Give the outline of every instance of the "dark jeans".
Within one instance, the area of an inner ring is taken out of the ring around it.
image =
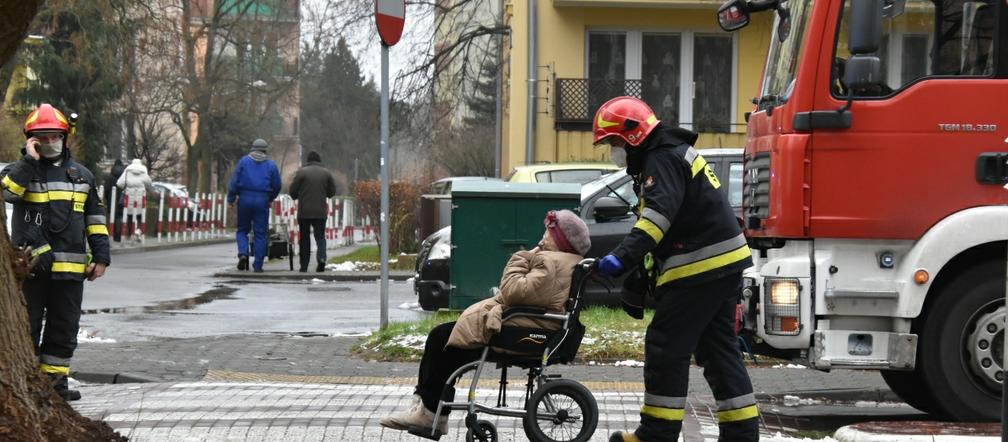
[[[323,263],[326,261],[325,219],[320,219],[298,218],[300,236],[299,249],[300,265],[301,269],[307,269],[310,261],[310,233],[313,231],[316,246],[316,261]]]
[[[465,364],[479,359],[483,350],[465,350],[452,347],[446,348],[447,341],[456,322],[450,322],[435,326],[428,335],[419,368],[418,383],[415,389],[415,393],[421,396],[425,408],[431,411],[436,411],[445,384],[453,372]]]
[[[34,347],[42,363],[57,366],[68,367],[77,345],[77,338],[81,309],[83,282],[46,279],[25,279],[23,290],[28,310],[30,329]],[[45,324],[43,335],[43,321]]]

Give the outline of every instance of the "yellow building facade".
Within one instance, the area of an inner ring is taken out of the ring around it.
[[[771,14],[754,14],[752,24],[739,32],[725,33],[717,25],[716,11],[721,2],[678,0],[605,1],[601,0],[510,0],[505,3],[504,18],[512,30],[504,44],[501,171],[505,176],[514,166],[534,162],[605,161],[609,151],[592,147],[591,119],[600,104],[616,95],[638,96],[650,104],[663,121],[689,128],[701,134],[696,147],[743,147],[745,136],[744,114],[753,108],[752,98],[757,96],[771,34]],[[530,34],[535,39],[535,80],[529,81]],[[529,137],[529,100],[534,91],[535,106],[534,129]],[[535,32],[531,34],[529,21],[536,21]],[[535,17],[530,17],[530,5],[534,6]],[[532,158],[526,158],[531,143]]]

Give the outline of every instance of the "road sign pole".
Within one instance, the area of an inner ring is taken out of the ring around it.
[[[381,44],[381,89],[380,122],[381,129],[380,154],[381,207],[380,226],[381,292],[381,311],[380,328],[385,329],[388,324],[388,311],[389,287],[388,276],[389,245],[390,241],[389,230],[389,174],[387,160],[388,155],[389,131],[389,46]]]

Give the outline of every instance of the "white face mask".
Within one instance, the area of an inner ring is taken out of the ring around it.
[[[62,153],[63,146],[61,141],[57,141],[52,143],[39,143],[39,154],[44,157],[48,159],[55,159],[59,157]]]
[[[627,157],[625,148],[621,147],[611,146],[610,149],[610,157],[612,162],[620,168],[627,167]]]

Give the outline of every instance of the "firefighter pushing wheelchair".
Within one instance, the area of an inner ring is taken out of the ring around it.
[[[480,359],[462,366],[451,375],[445,385],[435,416],[435,422],[448,410],[465,411],[466,441],[497,442],[499,437],[493,422],[478,419],[478,413],[521,418],[524,431],[529,440],[536,442],[586,442],[596,431],[599,414],[596,400],[588,389],[576,381],[560,378],[559,374],[547,374],[546,370],[551,365],[570,362],[574,359],[586,329],[579,319],[582,293],[586,283],[595,270],[595,259],[588,258],[579,262],[573,272],[570,292],[564,314],[548,313],[545,309],[519,306],[506,309],[503,313],[501,330],[483,349]],[[494,363],[501,371],[496,407],[476,403],[476,387],[487,363]],[[507,370],[510,366],[527,370],[527,380],[522,408],[507,407]],[[508,319],[517,317],[540,318],[558,322],[560,328],[553,330],[512,326],[507,325]],[[474,372],[465,402],[454,402],[455,382],[470,371]],[[409,433],[437,441],[441,436],[435,424],[432,429]]]

